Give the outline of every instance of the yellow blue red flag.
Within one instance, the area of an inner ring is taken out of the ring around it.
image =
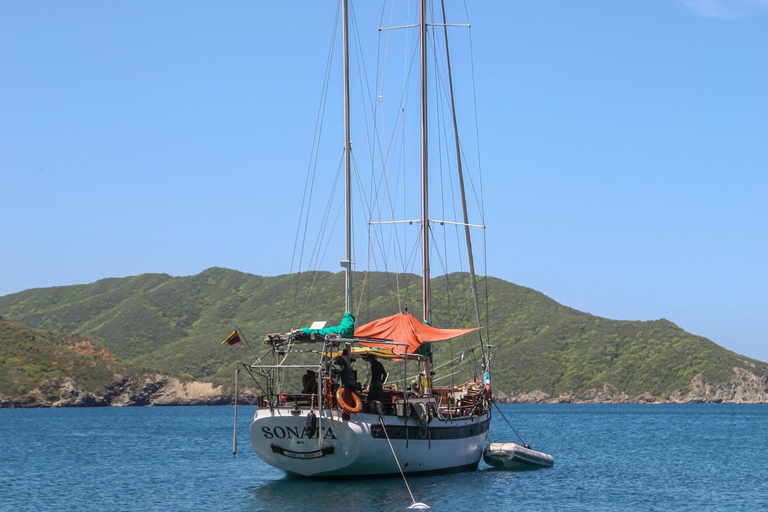
[[[222,345],[233,345],[240,342],[242,340],[241,339],[237,330],[234,330],[222,343]]]

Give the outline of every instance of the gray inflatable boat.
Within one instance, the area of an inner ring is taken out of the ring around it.
[[[506,443],[491,443],[484,449],[483,456],[485,462],[494,467],[512,470],[523,470],[554,466],[554,460],[552,456],[548,454],[530,449],[529,447],[510,442]]]

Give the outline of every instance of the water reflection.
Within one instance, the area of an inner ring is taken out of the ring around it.
[[[292,510],[334,510],[349,512],[398,511],[406,510],[411,503],[411,498],[401,476],[343,480],[318,480],[283,476],[261,482],[249,487],[249,505],[247,511],[270,511],[288,508]],[[471,510],[479,492],[485,493],[508,492],[512,477],[512,473],[495,471],[486,467],[474,472],[435,476],[410,476],[408,481],[416,501],[427,503],[434,510]]]

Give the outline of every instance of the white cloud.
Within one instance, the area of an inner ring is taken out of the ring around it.
[[[760,10],[768,9],[768,0],[680,0],[686,5],[701,15],[706,17],[727,18],[740,18]]]

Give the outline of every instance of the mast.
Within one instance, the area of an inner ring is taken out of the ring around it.
[[[476,316],[477,325],[482,326],[481,321],[477,287],[477,283],[470,229],[463,172],[457,117],[455,106],[454,90],[453,85],[451,63],[448,40],[447,21],[445,10],[445,3],[443,0],[442,5],[443,26],[445,39],[445,45],[451,109],[453,123],[457,162],[457,166],[460,189],[464,225],[470,275],[470,283]],[[482,332],[478,331],[483,358],[484,370],[487,368],[488,364]]]
[[[428,105],[427,90],[427,43],[426,0],[420,0],[420,43],[421,57],[420,78],[421,100],[421,176],[422,210],[421,214],[422,234],[422,250],[423,318],[425,323],[431,324],[431,296],[430,281],[429,236],[428,169],[428,122],[427,109]]]
[[[427,85],[427,25],[426,0],[420,0],[420,39],[421,61],[420,73],[421,105],[421,173],[422,211],[421,215],[422,229],[422,256],[423,318],[424,324],[431,325],[432,321],[430,274],[429,214],[428,159],[428,108]],[[425,359],[424,366],[425,379],[424,392],[430,394],[431,380],[431,355]]]
[[[352,185],[351,162],[350,106],[349,79],[349,51],[348,28],[348,0],[342,0],[343,33],[343,62],[344,84],[344,129],[345,133],[344,142],[345,178],[345,258],[341,263],[345,273],[345,311],[353,313],[352,270],[351,266],[352,252],[352,204],[351,193]]]

